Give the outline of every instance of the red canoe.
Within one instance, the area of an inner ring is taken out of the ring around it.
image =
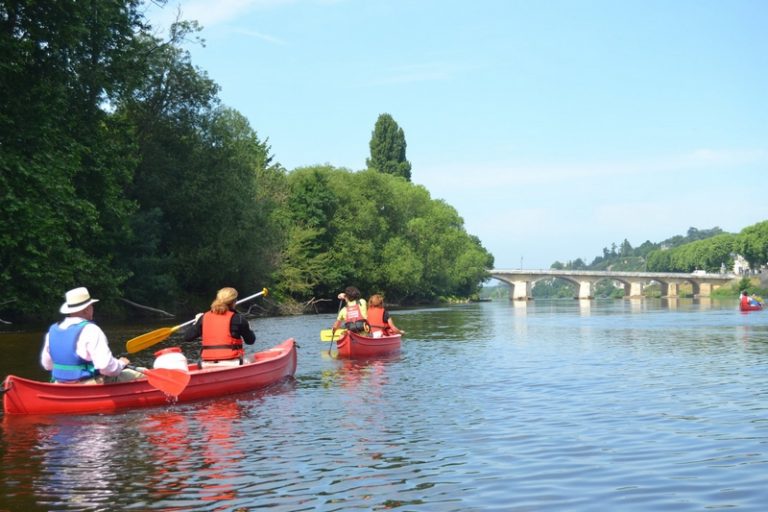
[[[41,382],[10,375],[4,381],[3,409],[6,414],[69,414],[107,412],[123,409],[162,405],[177,402],[187,402],[249,391],[264,387],[294,375],[297,365],[297,356],[294,338],[290,338],[273,348],[254,354],[250,361],[240,366],[230,367],[198,369],[196,364],[189,365],[190,380],[187,386],[175,400],[155,387],[145,378],[127,382],[104,384],[60,384]]]
[[[338,357],[347,358],[371,358],[394,353],[399,352],[401,347],[401,335],[399,334],[375,338],[354,333],[347,331],[338,341],[337,345],[338,353]]]
[[[740,310],[743,311],[755,311],[762,310],[764,306],[757,304],[759,305],[746,304],[748,305],[740,304]]]

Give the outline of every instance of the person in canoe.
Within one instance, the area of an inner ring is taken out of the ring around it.
[[[333,333],[342,326],[346,329],[355,332],[362,332],[366,329],[367,323],[367,303],[361,296],[360,290],[353,286],[348,286],[343,293],[338,294],[338,298],[345,301],[345,306],[340,309],[332,329]]]
[[[105,332],[93,322],[94,304],[98,299],[92,299],[86,287],[79,287],[66,292],[65,297],[66,301],[60,308],[61,313],[67,315],[62,321],[51,325],[45,337],[40,359],[41,365],[47,370],[52,372],[52,381],[59,383],[79,383],[94,384],[106,382],[120,382],[132,380],[142,376],[139,372],[125,367],[131,362],[125,357],[115,358],[110,350]]]
[[[188,328],[184,335],[185,342],[201,337],[202,345],[200,360],[200,367],[223,366],[237,366],[243,364],[244,352],[243,343],[250,345],[255,344],[255,334],[250,328],[248,320],[234,309],[238,293],[236,289],[227,286],[218,291],[209,311],[203,314],[198,314],[196,321]]]
[[[750,305],[750,298],[747,291],[745,289],[741,294],[740,301],[740,305],[742,308],[747,307]]]
[[[382,295],[378,294],[374,294],[368,299],[367,319],[370,329],[371,336],[378,339],[378,337],[401,333],[401,331],[396,327],[388,310],[384,308],[384,301]]]

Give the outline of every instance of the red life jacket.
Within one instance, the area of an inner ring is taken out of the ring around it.
[[[355,302],[346,306],[345,323],[352,323],[366,319],[362,316],[362,312],[358,301]]]
[[[385,309],[381,307],[368,307],[368,316],[367,320],[372,332],[378,332],[380,331],[387,335],[389,328],[388,323],[384,321],[383,316],[384,318]]]
[[[202,348],[201,359],[205,361],[215,361],[228,360],[242,358],[244,354],[242,339],[232,337],[230,329],[231,320],[234,315],[234,311],[228,311],[223,314],[217,314],[209,311],[203,315],[202,336]]]
[[[360,303],[358,300],[346,306],[345,313],[344,328],[353,332],[361,332],[366,330],[366,319],[363,315]]]
[[[748,306],[749,304],[749,297],[746,295],[742,295],[741,298],[741,306]]]

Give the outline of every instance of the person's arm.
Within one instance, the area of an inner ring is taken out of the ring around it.
[[[50,354],[49,341],[49,336],[46,332],[44,339],[44,343],[40,358],[40,361],[43,368],[48,371],[52,371],[53,367],[53,361]]]
[[[400,333],[400,331],[395,325],[391,316],[388,311],[385,311],[384,315],[383,316],[384,321],[386,322],[392,332],[396,334]]]
[[[202,336],[203,314],[199,313],[196,317],[195,322],[185,328],[182,334],[182,339],[185,343],[193,340]]]
[[[251,330],[247,319],[242,315],[238,313],[235,313],[232,318],[230,326],[230,330],[233,337],[238,337],[242,339],[246,345],[251,345],[255,343],[255,333]]]
[[[77,344],[77,354],[83,359],[92,361],[94,366],[102,375],[111,376],[118,375],[130,361],[123,357],[118,359],[113,356],[108,344],[106,336],[102,330],[96,324],[90,323],[84,327]]]

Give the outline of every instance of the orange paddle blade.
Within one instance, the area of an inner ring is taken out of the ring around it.
[[[155,368],[157,369],[146,370],[140,371],[147,377],[149,384],[158,389],[171,396],[178,397],[188,385],[191,378],[190,374],[181,370],[175,369]]]

